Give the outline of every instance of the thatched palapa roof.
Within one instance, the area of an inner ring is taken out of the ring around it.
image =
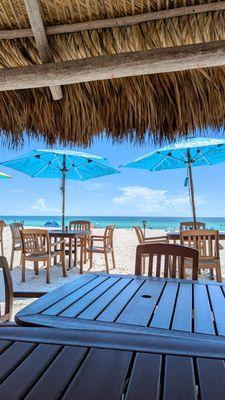
[[[101,135],[103,131],[114,139],[120,141],[125,138],[142,140],[145,134],[154,136],[155,140],[167,138],[171,139],[179,135],[184,135],[195,129],[210,126],[214,128],[225,127],[225,66],[211,68],[134,76],[77,83],[69,85],[61,85],[62,95],[61,100],[54,100],[51,91],[48,87],[5,91],[0,91],[0,126],[3,136],[15,144],[20,139],[23,131],[27,130],[30,135],[43,136],[49,144],[59,139],[63,142],[84,145],[88,144],[95,135]],[[39,4],[49,43],[49,60],[55,62],[107,55],[114,55],[125,52],[142,51],[170,47],[225,40],[225,10],[224,1],[212,4],[223,4],[220,10],[194,12],[194,8],[200,4],[209,4],[209,1],[163,0],[41,0]],[[40,64],[43,60],[34,37],[28,33],[31,26],[26,5],[31,0],[0,0],[0,28],[4,34],[0,35],[0,67],[5,68]],[[49,34],[51,26],[66,24],[75,24],[121,17],[140,15],[152,12],[152,20],[115,27],[105,27],[94,29],[78,25],[80,32]],[[159,15],[160,11],[170,10],[193,6],[193,13],[174,17]],[[12,31],[15,38],[6,38]]]

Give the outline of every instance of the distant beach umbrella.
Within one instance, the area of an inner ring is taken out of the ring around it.
[[[66,183],[66,179],[70,179],[82,181],[100,177],[103,176],[119,173],[119,171],[112,167],[109,163],[106,158],[76,151],[56,150],[34,150],[26,154],[0,164],[14,169],[24,173],[34,178],[58,178],[62,180],[62,230],[65,226],[65,205]]]
[[[157,171],[181,168],[187,168],[188,172],[188,179],[185,184],[189,186],[191,204],[194,224],[196,224],[196,214],[195,205],[194,188],[192,172],[192,167],[208,166],[220,163],[225,161],[225,139],[209,138],[189,138],[189,139],[178,141],[171,145],[159,149],[153,152],[147,154],[131,162],[124,164],[123,167],[137,168],[144,169],[151,171]]]
[[[8,179],[12,177],[2,172],[0,172],[0,179]]]

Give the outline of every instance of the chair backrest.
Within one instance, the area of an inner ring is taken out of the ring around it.
[[[90,231],[91,226],[91,222],[90,221],[82,220],[76,220],[74,221],[70,221],[69,225],[69,229],[71,230],[80,231]]]
[[[149,256],[148,268],[147,272],[148,276],[152,276],[161,277],[159,276],[184,279],[185,275],[184,264],[187,259],[192,262],[192,279],[197,281],[198,277],[198,262],[199,254],[197,250],[182,245],[162,243],[158,244],[154,243],[152,244],[141,244],[137,246],[136,254],[135,275],[142,275],[142,267],[143,255]]]
[[[6,225],[4,220],[0,220],[0,241],[2,239],[3,229]]]
[[[113,247],[113,235],[115,227],[115,225],[110,225],[106,226],[104,233],[105,242],[107,246],[112,247]]]
[[[139,226],[135,226],[133,227],[135,230],[136,234],[139,244],[143,243],[144,241],[144,235],[142,230]]]
[[[208,258],[212,258],[219,259],[219,231],[215,230],[191,230],[187,231],[184,231],[180,233],[180,238],[181,244],[197,249],[199,252],[199,256],[206,259]]]
[[[7,260],[4,256],[0,256],[0,267],[3,271],[4,284],[5,290],[5,309],[4,314],[0,314],[0,321],[3,322],[8,321],[10,320],[12,316],[13,298],[13,285],[11,276]]]
[[[206,224],[203,222],[196,222],[195,226],[194,227],[194,222],[192,221],[188,222],[181,222],[180,225],[180,231],[182,231],[194,229],[198,230],[203,229],[205,229]]]
[[[19,244],[21,243],[21,239],[20,230],[24,229],[23,228],[23,224],[21,223],[14,223],[10,224],[11,233],[12,235],[12,239],[14,244]]]
[[[41,229],[24,229],[20,230],[22,245],[22,253],[25,254],[38,254],[49,253],[50,251],[50,240],[49,235],[47,230]]]

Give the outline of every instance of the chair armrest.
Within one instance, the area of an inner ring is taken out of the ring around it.
[[[16,291],[14,292],[13,293],[13,297],[16,298],[37,298],[41,297],[49,292],[28,292],[24,291],[22,292]]]
[[[151,241],[160,239],[167,240],[168,240],[168,237],[166,236],[158,236],[154,237],[146,237],[145,236],[144,241]]]
[[[91,236],[89,240],[91,240],[91,242],[98,241],[103,241],[106,239],[102,236]]]
[[[51,244],[52,247],[56,247],[60,244],[65,244],[65,240],[63,239],[61,240],[59,240]]]

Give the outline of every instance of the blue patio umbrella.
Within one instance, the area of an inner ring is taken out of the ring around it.
[[[11,160],[1,163],[3,165],[14,169],[24,173],[34,178],[57,178],[62,180],[62,184],[61,188],[62,192],[62,230],[65,226],[65,205],[66,183],[66,179],[72,179],[82,181],[107,175],[119,173],[119,171],[112,167],[109,163],[106,158],[76,151],[56,150],[34,150],[28,153]]]
[[[193,217],[194,224],[196,224],[196,217],[193,180],[192,171],[192,167],[208,166],[220,163],[225,161],[225,140],[217,138],[191,138],[178,141],[171,145],[164,147],[138,158],[132,162],[127,163],[122,166],[125,167],[145,169],[151,171],[157,171],[181,168],[187,168],[188,172],[188,179]]]

